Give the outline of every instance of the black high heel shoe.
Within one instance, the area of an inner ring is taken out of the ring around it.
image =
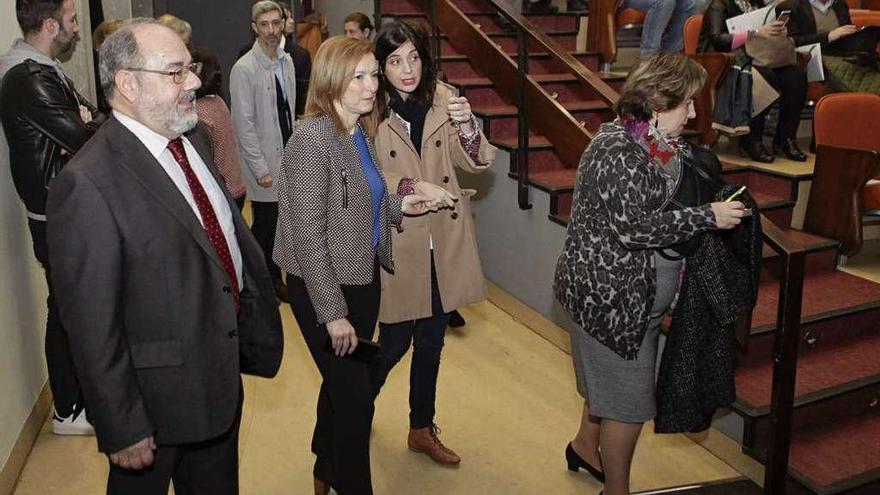
[[[802,162],[807,161],[807,156],[800,149],[794,139],[786,138],[782,142],[777,144],[776,148],[782,151],[785,156],[791,160]]]
[[[597,480],[603,483],[605,482],[605,477],[603,472],[590,464],[576,453],[570,443],[566,446],[565,455],[569,471],[578,472],[580,468],[585,470]]]
[[[753,161],[764,163],[771,163],[774,161],[774,157],[760,141],[743,140],[740,144],[743,153]]]

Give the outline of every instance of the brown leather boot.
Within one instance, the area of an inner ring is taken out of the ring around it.
[[[408,448],[413,451],[426,454],[434,461],[440,464],[449,465],[454,465],[459,464],[461,460],[459,456],[440,441],[438,437],[440,430],[435,424],[428,427],[417,429],[410,429],[408,437]]]
[[[329,485],[325,482],[317,478],[314,478],[314,489],[315,495],[328,495],[330,489]]]

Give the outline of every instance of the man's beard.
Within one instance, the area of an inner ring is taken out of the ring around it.
[[[177,101],[169,105],[156,104],[151,97],[144,102],[145,111],[150,115],[151,120],[158,123],[165,129],[176,135],[182,135],[195,127],[198,122],[198,116],[196,110],[195,91],[191,90],[183,93]],[[181,110],[179,104],[187,101],[192,101],[192,107],[187,110]]]
[[[61,54],[72,52],[75,48],[77,42],[81,39],[78,32],[71,34],[63,27],[63,23],[59,23],[59,33],[52,41],[52,52],[56,58]]]

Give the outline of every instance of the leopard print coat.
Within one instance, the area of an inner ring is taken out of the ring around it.
[[[603,125],[583,154],[578,168],[571,215],[562,253],[556,265],[554,288],[555,295],[569,315],[590,335],[625,359],[632,360],[636,358],[648,325],[656,287],[654,256],[655,249],[669,246],[688,239],[698,233],[715,227],[714,215],[709,205],[667,211],[663,211],[671,194],[664,175],[648,151],[616,121]]]

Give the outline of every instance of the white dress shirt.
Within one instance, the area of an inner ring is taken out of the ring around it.
[[[229,205],[223,191],[195,149],[185,136],[181,136],[188,161],[195,174],[205,191],[226,240],[234,266],[239,287],[243,288],[242,277],[242,258]],[[137,121],[115,110],[112,115],[138,138],[155,158],[180,192],[203,227],[204,223],[192,192],[182,169],[168,148],[169,139],[159,134]]]

